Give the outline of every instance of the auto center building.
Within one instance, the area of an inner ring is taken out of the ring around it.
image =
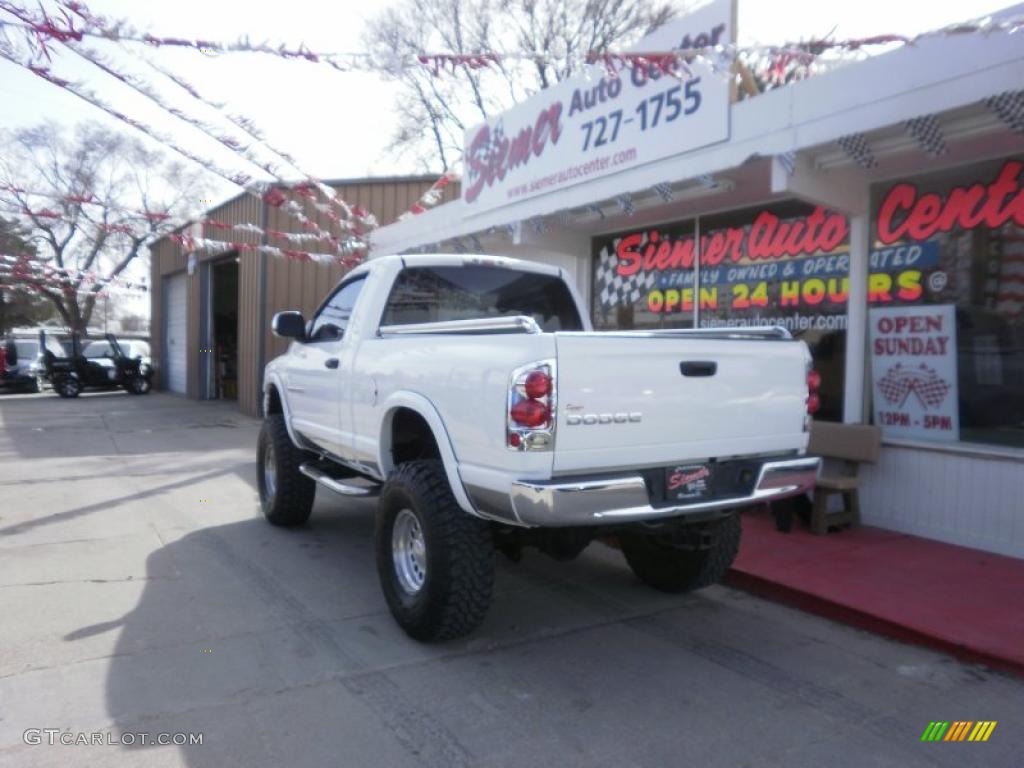
[[[1024,48],[1020,34],[994,33],[937,35],[741,100],[726,69],[696,62],[674,76],[652,66],[623,71],[616,80],[599,67],[590,77],[564,82],[467,132],[461,198],[374,232],[372,254],[436,251],[498,253],[562,266],[576,283],[597,330],[782,325],[807,342],[823,379],[820,418],[881,426],[884,440],[880,462],[862,468],[861,512],[864,523],[1024,558],[1024,90]],[[715,0],[642,41],[637,50],[668,50],[687,40],[733,39],[736,21],[730,0]],[[1024,19],[1024,4],[993,16],[996,22]]]

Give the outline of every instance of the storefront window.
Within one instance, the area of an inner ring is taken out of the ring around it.
[[[869,312],[874,418],[888,437],[967,442],[1024,447],[1024,192],[1021,187],[1022,160],[1010,159],[879,186],[873,193],[876,248],[912,250],[920,254],[890,287],[872,283],[872,292],[889,289],[895,306],[918,308],[889,311]]]
[[[881,185],[873,190],[872,240],[868,277],[869,355],[874,420],[888,437],[1024,447],[1024,191],[1021,178],[1024,160],[1012,159]],[[844,215],[801,202],[787,201],[698,219],[618,233],[595,239],[593,321],[597,329],[783,326],[808,343],[822,380],[820,418],[838,420],[842,415],[849,272],[849,225]],[[694,268],[697,231],[700,235],[700,276]]]
[[[592,322],[597,330],[619,330],[693,327],[694,255],[694,225],[692,221],[650,227],[594,239],[594,270]]]
[[[815,418],[839,421],[842,416],[849,264],[848,255],[848,223],[846,217],[820,207],[791,201],[758,208],[701,218],[701,304],[699,320],[700,327],[733,327],[782,326],[809,345],[816,370],[822,375],[821,406]]]
[[[845,306],[848,290],[848,225],[845,217],[815,206],[789,201],[702,218],[693,221],[620,233],[595,240],[594,323],[598,329],[694,327],[749,327],[781,325],[808,342],[822,379],[820,419],[841,419],[845,339]],[[694,270],[695,232],[700,229],[700,271]]]

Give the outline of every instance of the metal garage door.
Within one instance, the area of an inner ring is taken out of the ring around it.
[[[180,275],[165,279],[164,284],[165,295],[164,302],[164,386],[171,391],[186,394],[187,384],[187,275]]]

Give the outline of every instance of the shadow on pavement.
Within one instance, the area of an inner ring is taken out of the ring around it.
[[[255,519],[193,531],[149,555],[145,588],[136,607],[121,620],[78,628],[63,639],[71,641],[115,630],[121,631],[110,664],[106,690],[108,714],[120,732],[203,733],[203,745],[123,748],[137,750],[180,750],[189,766],[441,766],[478,765],[479,746],[469,747],[432,707],[446,700],[443,687],[404,695],[392,680],[418,664],[439,664],[440,673],[460,667],[461,685],[478,686],[476,675],[488,652],[538,636],[561,635],[593,625],[603,626],[630,613],[628,602],[598,595],[608,585],[631,596],[643,593],[638,610],[677,605],[684,601],[641,590],[621,564],[602,560],[552,565],[562,576],[549,576],[546,558],[512,567],[499,557],[494,611],[482,630],[467,639],[430,647],[411,641],[394,625],[379,589],[373,553],[373,505],[360,502],[338,509],[316,511],[311,526],[285,531]],[[526,674],[538,674],[532,663],[521,658]],[[563,664],[570,664],[575,651],[567,649]],[[501,680],[500,689],[507,691],[512,680]],[[485,702],[469,703],[469,712]]]
[[[119,621],[79,628],[64,638],[69,641],[120,629],[106,687],[108,713],[121,732],[203,733],[203,745],[179,746],[189,766],[292,766],[405,764],[404,753],[339,679],[368,669],[372,659],[391,654],[394,662],[423,656],[424,651],[391,627],[378,591],[372,553],[373,520],[372,511],[319,518],[315,527],[292,531],[274,529],[260,518],[191,532],[150,555],[147,561],[147,583],[136,608]],[[169,746],[124,749],[177,749]],[[395,751],[389,757],[383,743]]]

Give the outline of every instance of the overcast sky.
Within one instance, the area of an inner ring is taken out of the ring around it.
[[[306,171],[323,179],[421,172],[411,158],[392,158],[384,150],[391,132],[395,89],[373,74],[337,72],[325,65],[252,54],[234,54],[212,57],[188,50],[143,48],[144,53],[185,78],[205,95],[228,103],[230,111],[249,117],[276,146],[294,155]],[[93,12],[115,19],[128,19],[135,26],[156,35],[230,41],[247,34],[251,40],[307,45],[310,49],[330,52],[359,51],[364,20],[389,4],[384,0],[290,0],[280,4],[236,0],[177,0],[141,3],[136,0],[89,0]],[[967,3],[944,0],[739,0],[739,44],[776,43],[823,36],[852,37],[886,33],[914,34],[986,14],[1012,4],[1009,0],[973,0]],[[69,52],[56,53],[52,67],[59,76],[85,82],[121,111],[159,128],[196,153],[234,169],[254,172],[250,165]],[[28,125],[47,119],[68,123],[89,119],[101,120],[117,130],[131,130],[81,101],[8,62],[0,61],[0,126]],[[210,120],[216,117],[114,43],[91,39],[90,45],[116,58],[120,66],[146,78],[174,105]],[[217,201],[233,196],[239,190],[220,182],[213,193]],[[0,11],[0,21],[11,19]]]

